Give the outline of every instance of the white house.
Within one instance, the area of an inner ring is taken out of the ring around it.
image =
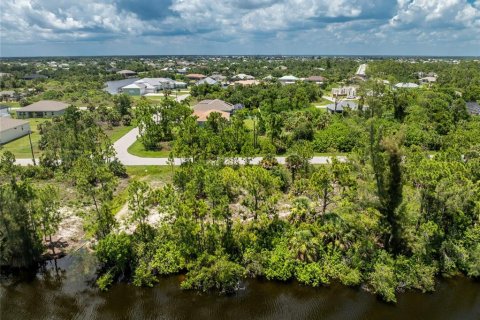
[[[300,80],[300,79],[292,75],[286,75],[288,76],[284,76],[278,79],[282,84],[291,84],[295,83]]]
[[[0,117],[0,144],[4,144],[8,142],[26,135],[30,132],[30,125],[28,121],[24,120],[13,119],[5,117]]]
[[[332,96],[336,97],[337,96],[346,96],[346,98],[351,99],[355,99],[356,97],[356,88],[352,86],[347,87],[333,88],[332,89]]]
[[[396,86],[394,87],[399,88],[414,89],[419,87],[420,86],[414,83],[398,83],[394,85]]]
[[[150,93],[156,93],[162,90],[170,89],[175,89],[186,88],[187,84],[183,82],[173,80],[169,78],[144,78],[137,80],[131,84],[121,87],[121,92],[129,95],[136,96],[141,96]]]

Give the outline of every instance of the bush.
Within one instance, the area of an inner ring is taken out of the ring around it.
[[[301,264],[296,267],[295,272],[296,279],[301,283],[311,286],[316,287],[322,284],[329,284],[329,279],[325,274],[321,266],[317,263],[310,263],[306,264]]]
[[[282,244],[278,244],[270,254],[268,259],[266,263],[265,272],[266,278],[270,280],[273,279],[285,281],[291,279],[293,275],[295,268],[295,261],[292,256],[285,243],[280,243]]]
[[[232,293],[238,289],[239,282],[243,277],[245,273],[245,269],[241,266],[233,262],[227,260],[227,258],[223,256],[219,257],[215,256],[203,256],[196,261],[187,275],[186,280],[182,282],[181,287],[184,289],[194,289],[203,291],[216,290],[227,294]]]

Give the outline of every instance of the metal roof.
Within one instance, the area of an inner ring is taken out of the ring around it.
[[[23,120],[13,119],[5,117],[0,117],[0,132],[2,132],[22,125],[29,124],[29,121]]]
[[[24,107],[16,110],[18,112],[30,112],[55,111],[60,111],[65,109],[71,105],[63,102],[48,100],[42,100],[40,101],[39,101]]]

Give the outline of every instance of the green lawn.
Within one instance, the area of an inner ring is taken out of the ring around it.
[[[130,179],[136,179],[149,182],[154,181],[167,183],[172,181],[173,174],[171,166],[126,166],[126,170],[128,175]]]
[[[32,158],[30,144],[28,135],[22,137],[12,141],[2,146],[2,151],[9,151],[14,154],[16,158]],[[49,120],[50,119],[29,119],[31,131],[32,131],[31,137],[35,158],[38,159],[41,152],[38,147],[38,143],[40,139],[40,135],[37,126],[38,124]]]
[[[106,129],[104,130],[107,135],[111,140],[113,142],[115,142],[135,127],[132,125],[130,126],[122,126],[112,127],[112,129]]]
[[[324,98],[321,98],[321,99],[312,103],[312,106],[323,105],[327,105],[332,103],[331,101]]]
[[[128,152],[133,155],[140,156],[138,157],[155,158],[165,158],[169,156],[170,152],[169,150],[164,149],[157,151],[151,151],[145,150],[143,144],[138,140],[128,148]]]

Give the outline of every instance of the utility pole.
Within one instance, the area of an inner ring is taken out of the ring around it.
[[[29,138],[30,146],[32,157],[33,165],[36,166],[36,164],[33,148],[31,137],[31,131],[29,130],[28,136]]]

